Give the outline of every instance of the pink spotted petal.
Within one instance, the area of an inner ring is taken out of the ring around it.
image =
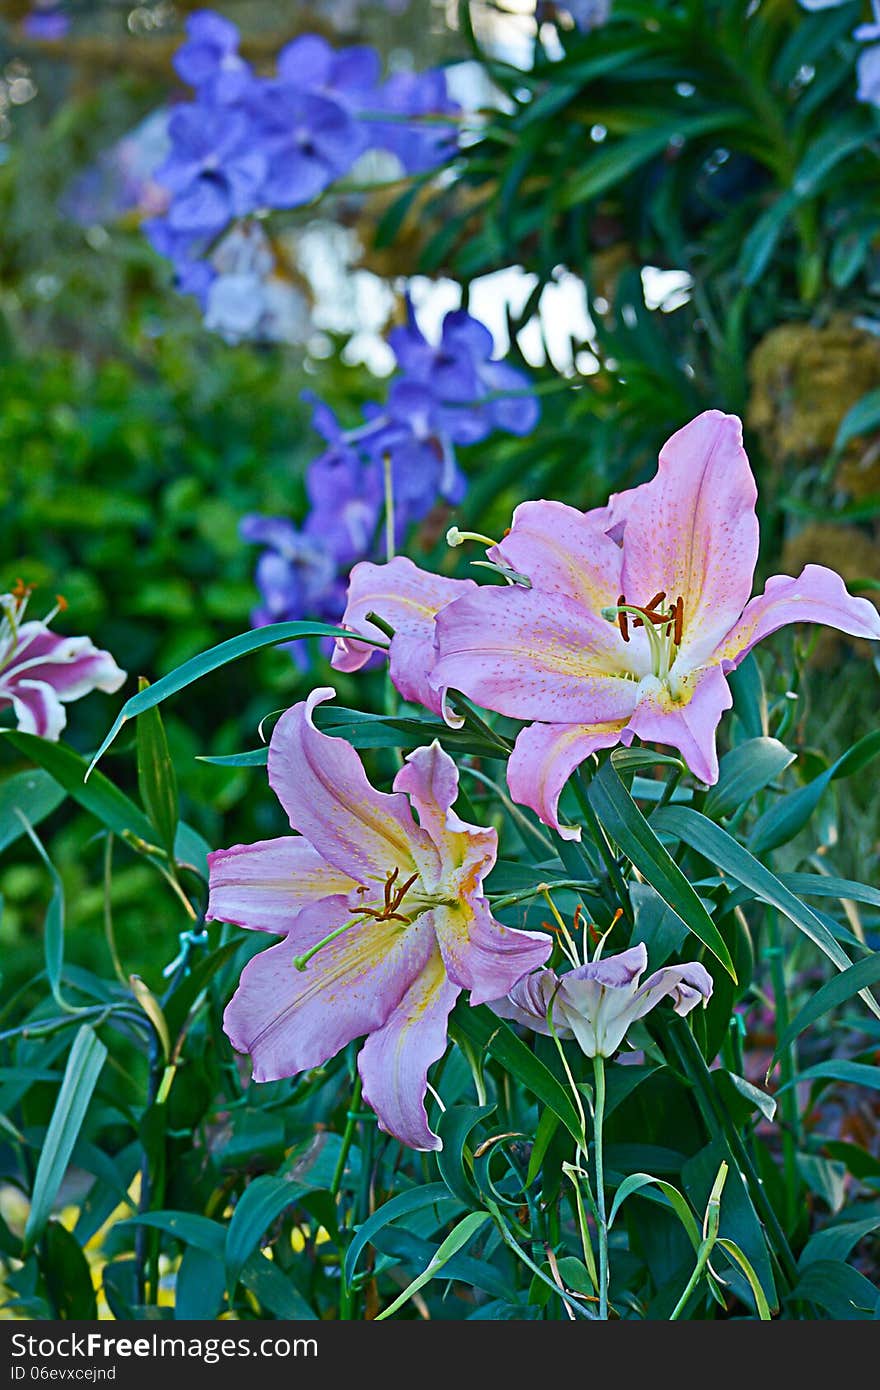
[[[366,618],[367,613],[375,612],[395,630],[389,654],[390,674],[395,687],[403,698],[424,705],[436,713],[440,713],[440,699],[427,681],[434,663],[434,617],[440,608],[478,587],[470,580],[456,580],[423,571],[406,557],[397,557],[385,565],[363,562],[354,566],[351,573],[347,606],[341,624],[345,628],[382,639],[385,635]],[[348,672],[360,669],[376,649],[354,640],[338,639],[332,660],[334,668]]]
[[[631,735],[624,734],[626,719],[600,724],[531,724],[519,733],[507,767],[508,786],[514,800],[532,808],[543,822],[554,829],[565,839],[578,840],[581,835],[580,827],[560,824],[558,813],[558,802],[562,791],[573,771],[593,753],[631,739]],[[633,708],[637,697],[637,687],[630,683]]]
[[[667,685],[653,679],[642,682],[640,702],[628,723],[628,731],[644,741],[670,745],[679,751],[693,774],[700,780],[711,785],[718,780],[718,762],[715,735],[721,716],[732,705],[732,697],[721,666],[713,665],[696,672],[685,672],[678,682],[680,699],[674,700]]]
[[[615,626],[563,595],[507,586],[485,587],[443,609],[436,619],[438,658],[430,683],[439,691],[456,689],[485,707],[519,719],[564,723],[583,722],[597,723],[625,716],[632,708],[633,681],[626,679],[628,653]]]
[[[494,828],[473,826],[461,820],[452,807],[458,793],[458,769],[452,760],[436,741],[432,745],[418,749],[408,755],[394,782],[394,790],[407,792],[417,813],[421,827],[426,830],[438,852],[439,860],[436,875],[425,874],[424,880],[427,890],[441,892],[445,897],[466,899],[480,891],[483,879],[493,866],[497,856],[497,833]]]
[[[676,433],[661,450],[658,472],[651,481],[612,500],[612,512],[623,521],[623,565],[621,589],[630,604],[645,605],[659,592],[665,592],[667,604],[682,596],[684,607],[684,638],[679,654],[692,667],[702,663],[741,614],[749,597],[758,551],[758,524],[755,511],[756,487],[742,443],[742,428],[739,419],[714,410],[705,412]]]
[[[367,921],[353,926],[341,936],[323,947],[300,972],[293,960],[351,918],[345,897],[329,898],[302,911],[286,939],[253,958],[244,969],[239,986],[224,1014],[224,1029],[237,1051],[251,1054],[255,1081],[276,1080],[322,1064],[353,1039],[382,1028],[431,957],[435,939],[425,916],[402,931],[398,922]]]
[[[209,899],[206,917],[253,929],[284,934],[290,931],[298,914],[306,907],[323,898],[348,893],[355,887],[355,880],[328,864],[303,837],[286,836],[280,838],[218,850],[209,854]]]
[[[839,575],[824,566],[807,565],[798,578],[780,575],[769,578],[763,594],[750,600],[740,619],[722,641],[714,657],[728,663],[728,668],[739,664],[756,643],[785,625],[800,622],[820,623],[856,637],[880,640],[880,615],[872,603],[864,598],[851,596]]]
[[[439,951],[435,947],[429,959],[383,1027],[368,1037],[358,1059],[364,1099],[376,1113],[380,1128],[411,1148],[419,1150],[439,1150],[443,1143],[430,1128],[424,1104],[429,1067],[442,1056],[446,1048],[448,1016],[460,991],[447,977]]]
[[[311,718],[316,705],[335,697],[331,688],[320,688],[282,715],[273,732],[268,753],[268,778],[294,828],[307,838],[329,864],[360,882],[384,880],[395,867],[406,878],[416,871],[417,862],[435,866],[437,857],[428,835],[415,824],[407,798],[402,793],[386,794],[375,789],[368,780],[357,752],[343,739],[324,735],[315,728]]]
[[[529,577],[533,587],[542,591],[562,594],[579,602],[595,614],[603,607],[616,604],[620,593],[622,552],[607,534],[609,519],[607,507],[585,514],[558,501],[523,502],[515,511],[510,531],[499,545],[488,552],[489,557]]]
[[[437,908],[431,913],[446,970],[452,982],[471,992],[471,1005],[477,1005],[504,996],[530,971],[544,964],[552,949],[552,940],[546,934],[524,931],[505,926],[492,918],[488,905],[484,900],[478,899],[471,903]]]
[[[0,708],[12,705],[18,728],[22,732],[34,734],[51,741],[57,741],[66,724],[66,712],[53,686],[40,681],[20,679],[8,685],[0,678]]]

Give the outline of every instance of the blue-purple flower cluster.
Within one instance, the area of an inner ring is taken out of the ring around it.
[[[233,222],[259,212],[292,209],[309,204],[346,173],[367,149],[385,149],[395,154],[407,173],[422,173],[448,160],[457,150],[457,130],[453,118],[459,109],[449,98],[443,72],[397,73],[383,80],[379,55],[371,46],[354,46],[337,50],[319,35],[305,35],[291,41],[278,53],[275,76],[258,76],[239,52],[239,31],[232,21],[205,9],[187,20],[187,39],[173,59],[177,74],[194,89],[194,100],[177,105],[169,118],[170,154],[156,175],[171,197],[166,214],[143,224],[154,247],[173,262],[180,291],[196,295],[205,309],[216,270],[207,252]]]
[[[532,432],[539,418],[539,406],[526,373],[492,357],[493,341],[488,329],[463,309],[447,313],[436,346],[425,337],[408,302],[407,322],[388,336],[398,364],[385,403],[365,406],[361,425],[345,432],[328,405],[315,400],[313,424],[328,446],[310,465],[305,478],[310,511],[301,527],[284,517],[244,516],[239,530],[244,540],[263,546],[255,574],[262,601],[252,614],[253,625],[307,618],[336,623],[344,610],[348,571],[360,559],[385,559],[392,544],[400,547],[411,525],[423,520],[439,499],[456,505],[463,497],[467,483],[456,459],[456,447],[480,442],[496,429],[519,436]],[[299,660],[300,643],[292,654]]]

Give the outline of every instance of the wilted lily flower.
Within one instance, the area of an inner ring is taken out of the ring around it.
[[[531,586],[482,587],[444,608],[436,618],[437,658],[429,683],[439,693],[452,687],[498,713],[533,722],[520,733],[508,766],[510,793],[568,838],[578,838],[578,829],[558,825],[558,796],[573,770],[595,751],[639,739],[675,746],[698,778],[711,785],[718,777],[715,729],[732,700],[726,677],[759,641],[789,622],[820,622],[858,637],[880,639],[880,614],[867,599],[851,597],[836,572],[808,564],[799,577],[773,576],[762,595],[749,599],[759,544],[755,486],[736,417],[708,410],[674,435],[661,450],[657,475],[646,484],[613,496],[607,507],[583,513],[555,501],[528,502],[517,508],[509,535],[487,555],[530,579]]]
[[[68,637],[51,632],[48,625],[56,614],[67,606],[60,596],[54,610],[41,621],[23,621],[31,590],[20,581],[11,592],[0,596],[0,709],[12,706],[19,730],[57,741],[67,721],[64,705],[97,689],[113,694],[127,677],[109,653],[96,648],[88,637]]]
[[[663,999],[672,996],[674,1011],[684,1017],[700,1002],[705,1007],[712,993],[713,980],[701,963],[694,962],[658,969],[640,986],[639,981],[647,966],[647,952],[643,943],[616,955],[588,962],[560,976],[548,968],[524,977],[504,999],[492,1001],[490,1007],[502,1018],[511,1019],[545,1035],[549,1034],[548,1011],[557,1037],[575,1040],[587,1057],[609,1057],[619,1049],[631,1024],[645,1015]]]
[[[210,857],[209,917],[283,935],[283,940],[248,963],[223,1019],[233,1046],[251,1054],[255,1080],[274,1080],[320,1065],[354,1039],[368,1034],[358,1060],[365,1096],[385,1130],[415,1149],[438,1149],[441,1141],[429,1128],[424,1105],[428,1069],[445,1051],[448,1015],[461,989],[469,989],[473,1005],[499,996],[546,959],[552,944],[546,935],[514,930],[493,920],[481,884],[496,859],[497,833],[463,823],[451,809],[458,790],[457,767],[437,743],[409,754],[389,796],[371,787],[356,751],[345,741],[319,733],[312,721],[313,709],[335,693],[324,687],[285,713],[273,731],[268,758],[268,778],[298,835],[215,851]]]

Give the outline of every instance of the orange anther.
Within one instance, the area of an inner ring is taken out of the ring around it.
[[[628,614],[623,611],[618,611],[618,622],[623,640],[628,643],[630,639],[629,634]],[[617,599],[618,608],[625,603],[625,597],[622,593]]]
[[[69,606],[67,601],[63,595],[57,593],[56,600],[59,611],[63,612],[67,610]]]
[[[676,601],[674,612],[674,642],[677,647],[681,645],[683,633],[683,599],[680,595]]]

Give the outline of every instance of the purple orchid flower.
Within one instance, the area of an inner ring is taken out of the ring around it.
[[[172,232],[194,237],[212,237],[233,218],[255,210],[260,200],[261,188],[267,172],[267,156],[253,141],[250,123],[242,111],[210,107],[188,102],[175,108],[169,120],[171,153],[156,175],[157,181],[173,195],[166,220]]]
[[[365,132],[341,103],[298,84],[272,80],[261,83],[248,105],[254,120],[256,139],[266,158],[265,178],[261,188],[262,203],[273,208],[295,208],[309,203],[349,169],[366,146]]]
[[[65,704],[82,697],[96,689],[111,693],[119,689],[127,676],[107,651],[97,649],[88,637],[67,637],[51,632],[48,625],[56,613],[67,607],[60,597],[54,610],[41,621],[23,621],[30,590],[20,582],[12,592],[0,596],[0,709],[12,707],[19,730],[56,742],[66,724]]]
[[[456,444],[470,444],[483,441],[496,427],[517,435],[526,435],[535,427],[540,413],[537,401],[529,392],[530,383],[526,375],[506,363],[492,359],[493,341],[488,328],[463,310],[452,311],[445,316],[439,342],[435,348],[427,340],[418,325],[412,304],[407,300],[407,324],[391,331],[389,341],[405,379],[419,383],[435,397],[436,426]]]
[[[253,79],[252,69],[238,53],[239,32],[235,24],[213,11],[203,10],[189,16],[186,22],[187,41],[176,51],[172,60],[176,71],[183,81],[196,88],[206,101],[222,105],[238,101]]]
[[[726,678],[758,641],[790,622],[819,622],[859,637],[880,639],[880,615],[868,600],[849,596],[839,576],[823,566],[807,565],[800,577],[771,577],[763,595],[749,599],[758,551],[756,491],[737,418],[708,410],[673,436],[661,450],[658,474],[649,483],[612,497],[608,506],[584,514],[558,502],[528,502],[517,508],[510,532],[488,557],[528,577],[532,587],[483,587],[442,609],[436,616],[437,661],[428,681],[440,697],[447,686],[504,715],[533,722],[520,733],[508,766],[510,793],[567,838],[578,838],[579,829],[559,825],[556,804],[571,772],[593,752],[638,738],[677,747],[697,777],[711,785],[718,777],[715,729],[732,700]]]
[[[423,72],[398,72],[391,75],[373,97],[373,109],[387,114],[391,120],[375,120],[370,122],[370,142],[395,154],[408,174],[416,174],[431,171],[455,156],[458,146],[458,130],[455,124],[438,121],[437,117],[459,115],[460,107],[449,98],[444,71],[437,69]]]
[[[458,790],[457,767],[437,743],[410,753],[390,795],[374,790],[353,747],[318,731],[311,720],[314,708],[335,694],[324,687],[285,713],[276,726],[269,746],[268,779],[298,835],[219,850],[210,855],[209,917],[284,936],[282,941],[251,960],[224,1015],[224,1027],[235,1048],[251,1055],[255,1081],[280,1079],[320,1065],[357,1037],[368,1035],[358,1061],[365,1096],[384,1130],[415,1149],[439,1149],[442,1141],[430,1130],[424,1105],[428,1068],[446,1049],[447,1017],[461,989],[469,989],[472,1005],[506,994],[526,972],[543,963],[552,947],[548,936],[508,928],[493,920],[481,884],[497,853],[497,833],[465,824],[452,809]]]
[[[457,580],[421,571],[409,558],[396,557],[384,566],[362,561],[351,570],[347,602],[340,624],[346,629],[375,639],[383,635],[366,617],[374,612],[394,629],[389,651],[390,676],[402,698],[424,705],[436,713],[441,713],[441,698],[428,682],[434,659],[433,620],[436,613],[456,599],[478,590],[473,580]],[[363,668],[375,653],[375,648],[351,639],[337,639],[331,665],[339,671],[353,672]]]
[[[541,1034],[551,1035],[548,1017],[558,1038],[574,1039],[587,1057],[611,1057],[621,1046],[630,1026],[671,995],[675,1012],[684,1017],[700,1003],[705,1007],[713,992],[713,979],[699,962],[663,967],[638,984],[649,962],[644,944],[639,944],[621,953],[582,964],[561,976],[547,968],[524,977],[505,998],[489,1002],[497,1016],[520,1023]]]

